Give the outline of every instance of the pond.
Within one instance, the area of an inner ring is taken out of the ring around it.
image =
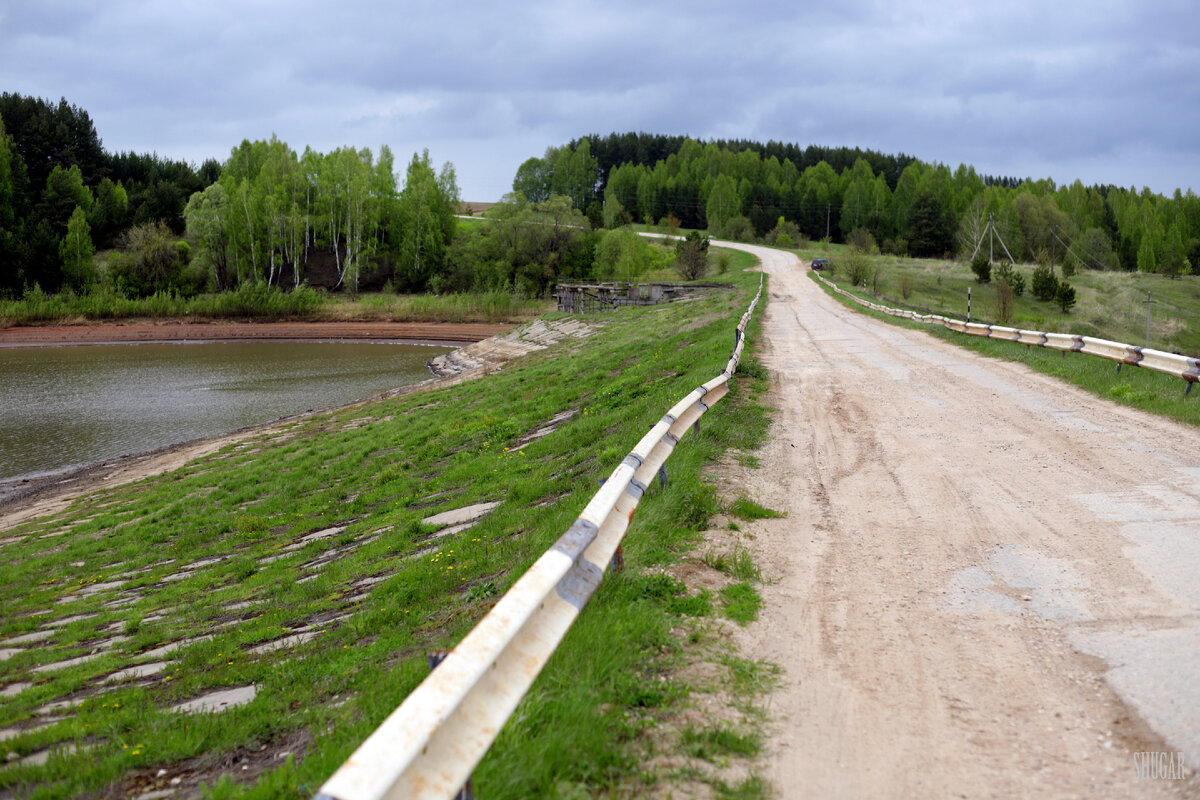
[[[420,382],[432,376],[425,362],[451,348],[392,343],[275,342],[217,342],[0,348],[0,481],[54,472],[75,466],[227,432],[301,412],[346,404],[381,391]]]

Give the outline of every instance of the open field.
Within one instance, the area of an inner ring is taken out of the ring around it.
[[[1188,276],[1178,279],[1152,274],[1084,270],[1065,279],[1076,289],[1077,305],[1065,314],[1053,303],[1034,299],[1030,288],[1033,264],[1018,265],[1017,270],[1026,277],[1025,295],[1017,298],[1012,320],[1000,323],[995,283],[979,284],[966,262],[872,256],[871,263],[879,268],[866,287],[880,302],[894,307],[966,318],[968,287],[972,292],[971,321],[1006,324],[1012,327],[1053,332],[1068,332],[1145,346],[1147,342],[1147,292],[1151,295],[1149,347],[1200,357],[1200,276]],[[842,286],[848,281],[844,265],[848,250],[844,245],[816,246],[798,252],[803,264],[817,257],[829,257],[838,267],[833,278]]]
[[[598,484],[669,406],[722,369],[757,275],[729,272],[738,289],[668,306],[631,308],[585,319],[590,327],[481,379],[289,421],[226,444],[172,472],[82,494],[63,509],[16,523],[0,521],[0,657],[0,793],[37,797],[132,797],[173,788],[184,796],[307,797],[425,675],[425,654],[452,645],[573,521]],[[655,765],[650,753],[685,751],[688,776],[704,781],[707,767],[757,750],[752,728],[694,720],[667,741],[658,725],[717,684],[762,688],[761,668],[714,644],[710,671],[689,679],[677,672],[685,647],[711,640],[706,627],[718,616],[747,623],[757,614],[755,568],[744,555],[709,553],[716,588],[691,591],[666,569],[686,554],[723,503],[704,474],[728,450],[751,451],[766,433],[765,373],[750,357],[727,397],[684,439],[667,464],[671,483],[647,492],[625,544],[625,572],[607,578],[476,774],[476,787],[488,798],[544,796],[620,788],[640,794],[683,766]],[[711,778],[716,792],[762,784],[753,776],[732,788]]]

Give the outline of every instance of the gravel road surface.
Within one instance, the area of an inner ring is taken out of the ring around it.
[[[764,615],[741,634],[744,648],[785,668],[784,684],[773,699],[768,776],[783,797],[1200,797],[1200,537],[1200,431],[1082,393],[1017,364],[989,360],[929,336],[878,322],[845,307],[822,292],[793,255],[742,245],[760,257],[771,280],[760,351],[773,376],[775,422],[759,467],[739,477],[755,499],[789,516],[753,524],[754,548],[766,578]],[[1181,760],[1190,778],[1173,781],[1153,770]]]

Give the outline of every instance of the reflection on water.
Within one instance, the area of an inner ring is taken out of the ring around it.
[[[303,411],[345,404],[383,390],[411,384],[431,377],[424,362],[449,348],[382,343],[231,342],[0,348],[0,479],[45,472],[222,433]]]

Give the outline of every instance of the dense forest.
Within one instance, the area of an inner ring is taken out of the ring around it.
[[[1057,185],[1052,181],[978,175],[973,167],[928,164],[906,155],[890,156],[866,150],[733,141],[701,142],[684,137],[613,133],[605,137],[584,137],[527,160],[517,171],[513,188],[531,201],[562,193],[594,222],[611,226],[624,221],[655,224],[674,219],[683,227],[707,229],[711,234],[746,241],[786,231],[813,239],[847,240],[854,231],[865,231],[882,251],[906,255],[938,257],[972,253],[984,239],[999,253],[1004,246],[1016,261],[1051,261],[1079,267],[1187,274],[1200,256],[1200,199],[1190,190],[1168,198],[1150,191],[1110,186]]]
[[[1200,257],[1200,198],[1190,191],[1167,197],[1143,190],[978,175],[975,170],[860,149],[733,141],[700,142],[686,137],[628,133],[583,137],[524,161],[515,174],[512,193],[492,210],[488,226],[455,224],[461,203],[453,164],[436,169],[427,152],[413,155],[401,177],[389,148],[298,152],[279,140],[241,142],[222,163],[211,158],[198,167],[155,155],[106,152],[87,112],[75,106],[7,93],[0,95],[0,297],[19,297],[27,291],[109,292],[134,298],[165,291],[184,296],[251,286],[284,289],[307,285],[351,292],[384,288],[407,292],[501,290],[531,296],[545,294],[558,278],[630,277],[661,264],[662,253],[630,236],[626,223],[650,223],[669,230],[696,228],[729,239],[799,245],[806,239],[849,241],[886,252],[922,257],[970,256],[983,245],[994,255],[1079,268],[1140,270],[1177,276],[1190,273]]]
[[[198,169],[189,164],[152,155],[106,152],[87,112],[62,100],[56,104],[41,99],[6,93],[0,95],[0,293],[19,292],[24,285],[38,284],[51,291],[83,281],[79,268],[84,250],[110,248],[130,226],[160,221],[177,235],[184,231],[183,211],[190,195],[214,181],[221,168],[216,160],[207,161]],[[87,244],[80,235],[86,225]]]

